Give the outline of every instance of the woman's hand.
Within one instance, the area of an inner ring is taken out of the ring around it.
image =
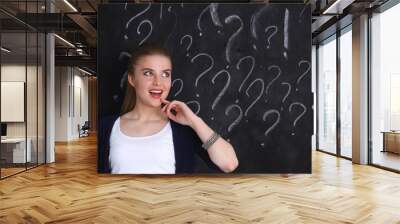
[[[171,102],[164,99],[160,98],[161,102],[165,104],[161,109],[161,111],[167,115],[170,119],[182,125],[186,125],[192,127],[193,122],[197,117],[197,115],[183,102],[175,100]],[[176,115],[175,115],[171,112],[172,108],[176,113]]]
[[[171,102],[163,99],[161,99],[161,102],[166,104],[161,109],[170,119],[180,124],[190,126],[196,133],[200,139],[204,143],[212,135],[214,131],[184,103],[180,101],[175,100]],[[239,163],[234,149],[232,145],[221,137],[209,147],[207,151],[209,156],[213,163],[217,165],[222,171],[226,172],[230,172],[234,171],[237,167]],[[171,109],[173,109],[176,111],[176,115],[172,114]]]

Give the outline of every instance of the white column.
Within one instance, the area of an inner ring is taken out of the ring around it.
[[[54,36],[51,32],[46,35],[46,86],[46,130],[46,163],[50,163],[55,162],[55,147],[54,143],[55,129],[55,47]],[[46,6],[49,12],[53,12],[54,8],[53,4],[48,0]]]
[[[353,63],[352,70],[353,75],[352,80],[352,96],[353,94],[352,105],[352,162],[359,164],[368,164],[368,38],[368,15],[362,15],[354,19],[353,18],[352,31],[352,53],[353,51],[352,60]]]

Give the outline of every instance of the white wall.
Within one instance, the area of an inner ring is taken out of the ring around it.
[[[68,90],[70,82],[70,78],[67,67],[56,67],[55,70],[55,128],[55,141],[68,141],[68,116],[69,118],[68,110],[69,106],[68,99],[69,101]]]
[[[72,122],[72,133],[70,133],[74,136],[78,136],[78,130],[77,128],[78,124],[83,125],[85,121],[88,121],[88,77],[86,76],[80,76],[84,73],[82,73],[78,70],[75,69],[74,72],[75,73],[73,87],[74,85],[74,93],[73,91],[74,97],[74,110]],[[77,74],[78,71],[78,76]]]
[[[78,124],[83,125],[88,119],[88,78],[81,72],[75,68],[69,67],[56,67],[56,75],[55,108],[55,120],[56,126],[55,141],[67,141],[79,138],[78,128]]]

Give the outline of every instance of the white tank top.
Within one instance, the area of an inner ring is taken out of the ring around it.
[[[149,136],[139,137],[133,137],[125,135],[120,128],[120,117],[114,123],[110,138],[110,150],[109,159],[111,167],[111,173],[116,174],[175,174],[175,157],[171,126],[170,121],[157,133]]]

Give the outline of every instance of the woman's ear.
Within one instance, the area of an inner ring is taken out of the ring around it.
[[[131,86],[135,87],[134,81],[135,81],[134,75],[130,73],[128,73],[128,81]]]

